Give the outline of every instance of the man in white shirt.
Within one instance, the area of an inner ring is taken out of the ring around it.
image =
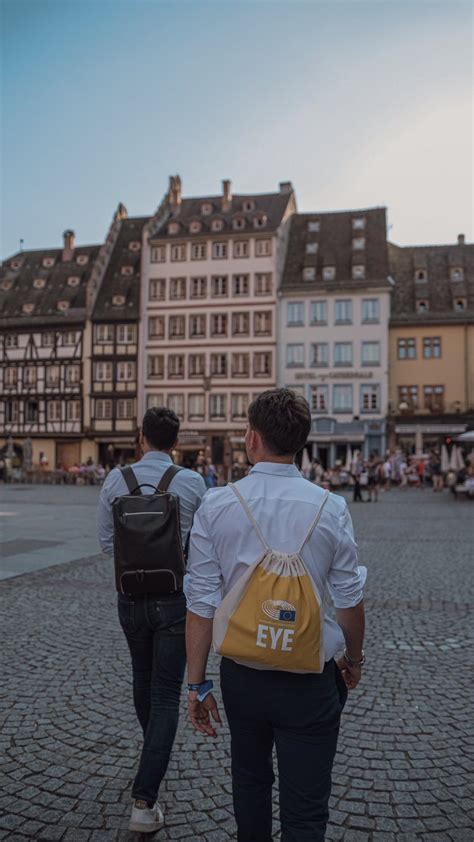
[[[282,842],[324,842],[333,765],[341,713],[348,689],[356,687],[360,679],[363,654],[364,615],[361,579],[351,520],[344,498],[331,494],[317,527],[302,552],[302,558],[320,593],[329,592],[336,607],[337,624],[325,611],[324,626],[325,668],[321,674],[304,674],[252,669],[224,657],[221,666],[221,687],[232,740],[233,795],[239,842],[272,842],[272,748],[276,745],[279,772]],[[206,680],[206,667],[212,636],[213,616],[220,602],[247,569],[262,553],[261,541],[234,493],[227,487],[208,491],[196,515],[192,532],[186,580],[189,714],[198,732],[216,737],[214,722],[221,722],[211,683]],[[250,405],[246,444],[249,460],[253,465],[249,475],[236,484],[270,547],[289,554],[299,547],[326,492],[303,478],[294,464],[295,454],[304,446],[311,427],[311,413],[304,398],[287,389],[273,389],[258,396]],[[344,649],[337,665],[333,658]]]

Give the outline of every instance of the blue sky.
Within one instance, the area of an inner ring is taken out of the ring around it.
[[[170,172],[182,175],[184,196],[219,192],[222,178],[232,178],[234,192],[266,192],[276,189],[279,181],[293,180],[300,211],[388,206],[391,238],[400,244],[454,242],[459,231],[473,239],[472,116],[472,6],[470,2],[418,0],[279,0],[218,0],[209,3],[198,0],[1,0],[1,257],[16,251],[21,237],[27,248],[60,245],[63,229],[74,228],[79,243],[102,241],[119,200],[135,215],[152,213],[165,190]]]

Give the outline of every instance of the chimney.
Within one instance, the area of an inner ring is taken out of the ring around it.
[[[463,234],[458,234],[458,245],[464,245],[465,243],[465,235]]]
[[[291,181],[286,181],[288,182],[280,182],[279,185],[279,191],[284,194],[293,192],[293,186]]]
[[[222,210],[224,213],[230,211],[232,204],[232,200],[231,181],[227,179],[222,181]]]
[[[181,193],[181,179],[179,175],[174,176],[169,176],[169,203],[170,207],[174,210],[178,209],[181,203],[182,198]]]
[[[74,231],[67,229],[63,234],[63,241],[64,243],[62,255],[62,262],[69,262],[73,260],[75,245],[75,235]]]

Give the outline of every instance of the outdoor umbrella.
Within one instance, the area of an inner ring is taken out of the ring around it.
[[[461,447],[456,447],[457,469],[461,470],[465,468],[465,463]]]
[[[459,435],[456,440],[459,442],[474,442],[474,430],[470,430]]]
[[[455,471],[456,473],[458,469],[457,450],[455,444],[451,449],[450,457],[449,462],[449,469]]]
[[[443,444],[441,450],[441,469],[443,473],[447,473],[449,469],[449,456],[447,448],[445,444]]]
[[[349,472],[351,471],[352,463],[352,451],[350,445],[347,445],[346,458],[345,465],[345,469]]]

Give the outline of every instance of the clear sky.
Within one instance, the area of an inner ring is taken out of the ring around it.
[[[60,245],[63,229],[74,228],[79,244],[102,241],[117,203],[123,201],[131,215],[152,214],[163,195],[170,172],[182,175],[184,196],[219,193],[222,178],[232,178],[234,192],[266,192],[276,189],[279,181],[292,180],[301,211],[388,206],[391,239],[399,244],[454,242],[461,231],[473,239],[472,2],[417,0],[214,0],[172,0],[0,0],[2,50],[1,257],[16,251],[21,237],[27,249]]]

